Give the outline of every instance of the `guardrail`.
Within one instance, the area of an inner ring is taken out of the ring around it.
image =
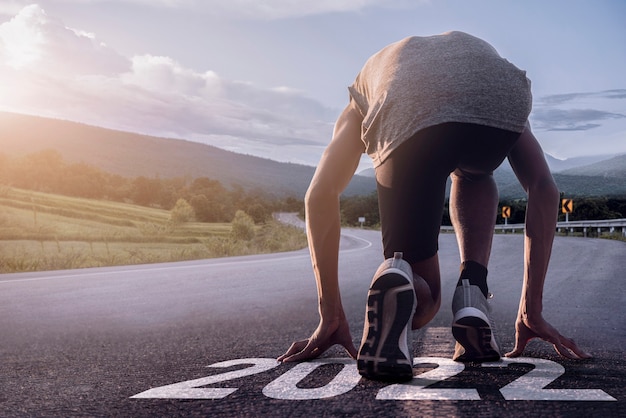
[[[586,238],[591,231],[595,232],[599,235],[604,232],[614,233],[621,229],[622,236],[626,238],[626,219],[613,219],[609,220],[595,220],[581,221],[559,222],[557,225],[558,232],[574,232],[577,230],[581,230]]]
[[[558,222],[557,225],[557,232],[573,233],[580,230],[586,238],[591,231],[599,235],[603,232],[615,233],[621,230],[622,236],[626,237],[626,218],[621,219],[597,220]],[[524,230],[526,224],[497,224],[494,229],[505,233],[508,231],[514,232]],[[453,226],[442,226],[440,230],[448,232],[453,231]]]

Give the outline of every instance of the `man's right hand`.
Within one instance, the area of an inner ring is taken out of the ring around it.
[[[522,354],[528,342],[535,338],[539,338],[553,344],[556,351],[563,357],[571,359],[585,359],[592,358],[592,355],[580,349],[572,339],[563,336],[550,324],[541,317],[531,323],[528,319],[518,318],[516,325],[516,337],[515,348],[510,352],[505,354],[506,357],[518,357]]]

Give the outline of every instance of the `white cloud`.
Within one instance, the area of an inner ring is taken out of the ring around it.
[[[125,70],[129,64],[126,59],[97,41],[94,35],[64,26],[61,21],[49,17],[44,10],[37,5],[31,5],[24,8],[11,20],[0,25],[0,59],[2,63],[16,69],[30,69],[34,71],[51,73],[68,74],[112,73]]]
[[[626,126],[623,122],[626,118],[626,89],[616,89],[611,90],[592,92],[582,92],[545,96],[536,99],[531,117],[532,125],[540,141],[547,152],[555,156],[563,158],[576,156],[617,153],[626,152]]]
[[[170,57],[147,54],[124,56],[111,48],[89,28],[71,28],[36,5],[23,8],[0,27],[0,109],[67,119],[118,129],[206,142],[222,148],[283,161],[316,164],[332,133],[332,124],[339,110],[326,107],[296,89],[282,85],[265,88],[246,81],[228,79],[210,69],[192,69]],[[625,152],[626,89],[537,97],[531,120],[538,137],[548,152],[562,158],[589,153]],[[382,1],[367,0],[327,1],[254,1],[250,0],[164,1],[146,0],[146,6],[183,7],[201,12],[220,7],[230,13],[238,13],[238,9],[266,18],[328,11],[340,8],[351,10],[382,5]],[[401,1],[391,1],[399,8]],[[87,3],[97,0],[82,0]]]
[[[202,74],[193,71],[193,70],[185,68],[171,58],[162,56],[142,55],[133,57],[132,62],[132,68],[130,72],[123,74],[121,78],[124,83],[138,86],[148,90],[159,91],[172,91],[184,95],[201,95],[214,96],[219,93],[220,85],[219,77],[214,72],[208,71]]]
[[[19,0],[3,0],[0,4],[0,16],[2,15],[13,16],[17,14],[20,10],[24,8],[24,2]]]
[[[417,1],[407,0],[58,0],[70,3],[84,4],[108,2],[131,3],[149,7],[159,7],[191,10],[203,13],[238,19],[282,19],[337,12],[352,12],[375,6],[387,8],[414,7]],[[431,0],[418,0],[422,3],[426,3]]]
[[[385,2],[378,0],[317,0],[313,1],[291,0],[210,0],[205,2],[202,2],[207,11],[213,10],[219,13],[246,18],[253,18],[278,19],[335,12],[357,11],[371,5],[388,3],[395,3],[387,1]]]
[[[295,90],[284,86],[271,89],[261,88],[252,84],[225,79],[211,71],[200,72],[183,66],[172,58],[147,54],[126,58],[107,47],[92,33],[66,27],[61,21],[50,17],[37,5],[25,8],[11,20],[0,25],[0,79],[11,81],[0,85],[0,110],[39,114],[135,132],[203,141],[224,148],[276,159],[315,164],[331,135],[335,112]],[[303,151],[296,156],[285,154],[286,147],[302,147]],[[17,49],[10,45],[21,45]]]
[[[25,8],[15,17],[9,23],[5,23],[0,26],[0,39],[2,42],[2,47],[0,58],[9,66],[16,69],[19,69],[32,63],[40,59],[43,53],[44,36],[38,29],[38,22],[45,18],[44,11],[33,5]]]

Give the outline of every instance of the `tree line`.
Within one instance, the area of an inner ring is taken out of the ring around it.
[[[626,218],[626,196],[615,196],[611,197],[573,197],[574,205],[573,212],[569,214],[569,221],[584,220],[597,220]],[[360,226],[359,218],[365,217],[364,227],[377,227],[380,223],[377,194],[375,192],[369,195],[342,198],[341,205],[343,223],[348,226]],[[498,224],[505,223],[502,213],[502,207],[507,206],[511,208],[511,214],[507,221],[509,224],[524,223],[526,212],[527,201],[523,199],[507,200],[503,199],[499,203],[499,209],[497,219]],[[446,200],[442,220],[442,225],[451,225],[449,213],[449,200]],[[558,221],[565,221],[565,214],[560,211]],[[567,197],[562,194],[562,198]]]
[[[179,207],[186,202],[193,211],[193,217],[198,222],[231,222],[238,210],[244,211],[257,223],[261,223],[269,219],[274,211],[302,211],[302,200],[291,197],[278,198],[260,190],[244,190],[241,186],[225,187],[220,181],[206,177],[192,178],[187,177],[163,178],[142,176],[131,178],[105,172],[95,167],[82,163],[67,163],[57,150],[45,150],[22,157],[12,157],[0,153],[0,183],[18,188],[76,197],[116,201],[130,203],[172,211],[179,205],[175,213],[185,212]]]
[[[117,201],[158,208],[172,211],[176,208],[175,215],[188,217],[191,212],[195,220],[201,222],[231,222],[238,210],[242,210],[257,223],[265,222],[275,211],[304,212],[302,199],[292,197],[278,198],[260,190],[244,190],[241,186],[226,187],[217,180],[204,177],[149,178],[144,176],[128,178],[106,172],[83,163],[66,163],[60,153],[54,150],[45,150],[19,158],[12,158],[0,153],[0,183],[19,188],[79,197]],[[568,215],[570,221],[626,218],[626,196],[608,197],[574,197],[574,211]],[[364,226],[375,227],[380,224],[377,194],[374,192],[368,195],[342,197],[341,202],[342,223],[347,226],[361,226],[360,219],[365,217]],[[499,207],[509,206],[512,214],[507,223],[524,223],[526,199],[501,200]],[[448,209],[450,203],[446,201],[441,225],[451,225]],[[496,223],[505,223],[500,210]],[[565,215],[560,212],[559,221],[565,220]]]

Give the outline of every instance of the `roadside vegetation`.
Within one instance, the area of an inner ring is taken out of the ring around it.
[[[237,211],[231,222],[198,222],[193,219],[193,208],[182,199],[172,210],[144,207],[132,204],[70,197],[3,186],[0,190],[0,273],[80,268],[164,262],[287,251],[304,248],[306,244],[306,238],[302,230],[278,223],[271,218],[259,224],[255,223],[252,217],[242,210]]]
[[[207,178],[127,178],[106,173],[88,165],[65,163],[57,152],[48,150],[18,158],[10,158],[0,153],[0,273],[66,269],[175,261],[288,251],[306,247],[306,237],[303,230],[275,222],[271,213],[281,211],[301,212],[302,201],[288,197],[277,197],[238,187],[226,188],[218,181]]]
[[[626,196],[599,197],[569,196],[562,195],[563,198],[567,197],[574,200],[574,210],[569,216],[569,221],[586,220],[598,220],[626,218]],[[378,202],[376,192],[369,195],[343,198],[341,202],[343,224],[347,226],[359,226],[359,217],[365,217],[364,227],[378,227],[380,221],[378,213]],[[499,207],[507,206],[511,207],[511,216],[507,221],[511,224],[524,223],[527,200],[523,199],[504,199],[499,202]],[[449,203],[446,199],[442,225],[451,225],[448,208]],[[497,224],[505,224],[504,219],[499,212],[497,219]],[[565,221],[565,215],[560,212],[558,221]]]
[[[196,178],[128,178],[107,173],[86,164],[67,164],[57,151],[46,150],[34,154],[12,158],[0,153],[0,273],[66,269],[164,262],[288,251],[306,248],[306,237],[303,230],[276,222],[271,215],[276,212],[297,212],[303,215],[303,200],[292,197],[278,197],[236,186],[226,187],[216,180],[204,177]],[[574,212],[570,214],[570,220],[626,218],[626,196],[608,197],[575,197]],[[367,195],[344,197],[341,202],[343,226],[379,228],[377,193]],[[509,223],[523,223],[526,202],[522,200],[507,200],[499,203],[513,208]],[[446,205],[442,225],[451,225]],[[499,215],[497,223],[505,223]]]
[[[569,214],[569,221],[619,219],[626,218],[626,196],[596,197],[574,196],[567,196],[574,200],[574,211]],[[378,202],[376,192],[366,196],[344,197],[341,202],[342,218],[342,225],[350,227],[356,227],[361,226],[360,218],[364,218],[363,227],[375,229],[380,228],[380,221],[378,211]],[[527,200],[523,199],[504,199],[499,202],[499,207],[509,206],[511,210],[511,216],[508,220],[508,224],[524,224]],[[609,232],[607,229],[599,233],[594,229],[590,229],[587,234],[588,237],[595,237],[625,241],[622,231]],[[449,214],[449,202],[446,199],[442,221],[442,225],[450,226],[451,222]],[[500,211],[497,217],[497,224],[504,224],[505,221]],[[578,232],[562,232],[571,236],[583,236],[583,231]],[[559,222],[565,221],[565,214],[559,213]]]

